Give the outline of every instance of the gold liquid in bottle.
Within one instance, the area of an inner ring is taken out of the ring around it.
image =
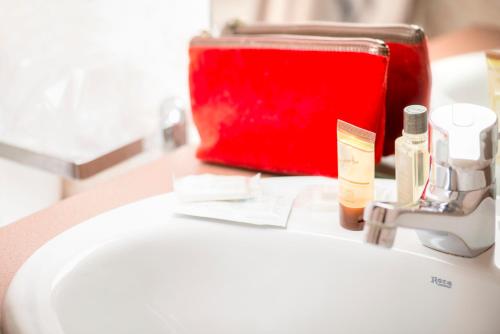
[[[337,124],[338,177],[339,187],[339,206],[340,222],[343,227],[350,230],[362,230],[364,225],[363,216],[365,206],[373,200],[374,192],[374,181],[375,159],[374,151],[375,145],[375,133],[358,127],[338,119]]]
[[[490,102],[491,108],[497,115],[498,119],[500,119],[500,49],[494,49],[486,52],[486,59],[488,71],[488,85]],[[496,185],[496,190],[497,194],[500,193],[500,182],[497,181],[500,179],[500,149],[497,153],[496,160],[495,174],[497,182]],[[500,122],[498,122],[498,127],[500,132]]]
[[[491,107],[495,112],[500,120],[500,48],[495,50],[490,50],[486,52],[487,63],[488,67],[488,80],[489,94]],[[500,122],[499,124],[499,131],[500,129]]]

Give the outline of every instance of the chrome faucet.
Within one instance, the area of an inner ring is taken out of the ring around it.
[[[420,240],[426,246],[442,252],[465,257],[474,257],[485,251],[493,245],[495,240],[495,200],[496,196],[495,171],[495,158],[497,151],[497,140],[498,134],[496,114],[490,109],[470,104],[453,104],[436,109],[430,114],[431,167],[428,185],[420,200],[412,206],[404,206],[389,202],[371,202],[365,210],[364,217],[366,224],[366,242],[387,247],[392,247],[398,227],[416,229]]]

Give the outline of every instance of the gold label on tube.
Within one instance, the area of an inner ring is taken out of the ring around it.
[[[339,187],[340,217],[342,225],[348,229],[357,230],[362,229],[363,225],[362,218],[364,208],[369,201],[373,200],[374,190],[374,176],[375,158],[374,154],[375,140],[375,133],[355,126],[338,119],[337,126],[338,175]]]

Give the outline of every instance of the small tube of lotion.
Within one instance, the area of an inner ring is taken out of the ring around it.
[[[374,151],[376,134],[338,119],[337,126],[338,177],[339,187],[339,208],[340,222],[343,227],[350,230],[362,230],[364,226],[363,215],[364,209],[368,202],[372,201],[374,196],[374,182],[375,158]]]

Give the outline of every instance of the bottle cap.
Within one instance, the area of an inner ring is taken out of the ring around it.
[[[427,122],[427,108],[421,105],[410,105],[404,108],[404,132],[410,134],[422,134],[426,132],[428,127]]]

